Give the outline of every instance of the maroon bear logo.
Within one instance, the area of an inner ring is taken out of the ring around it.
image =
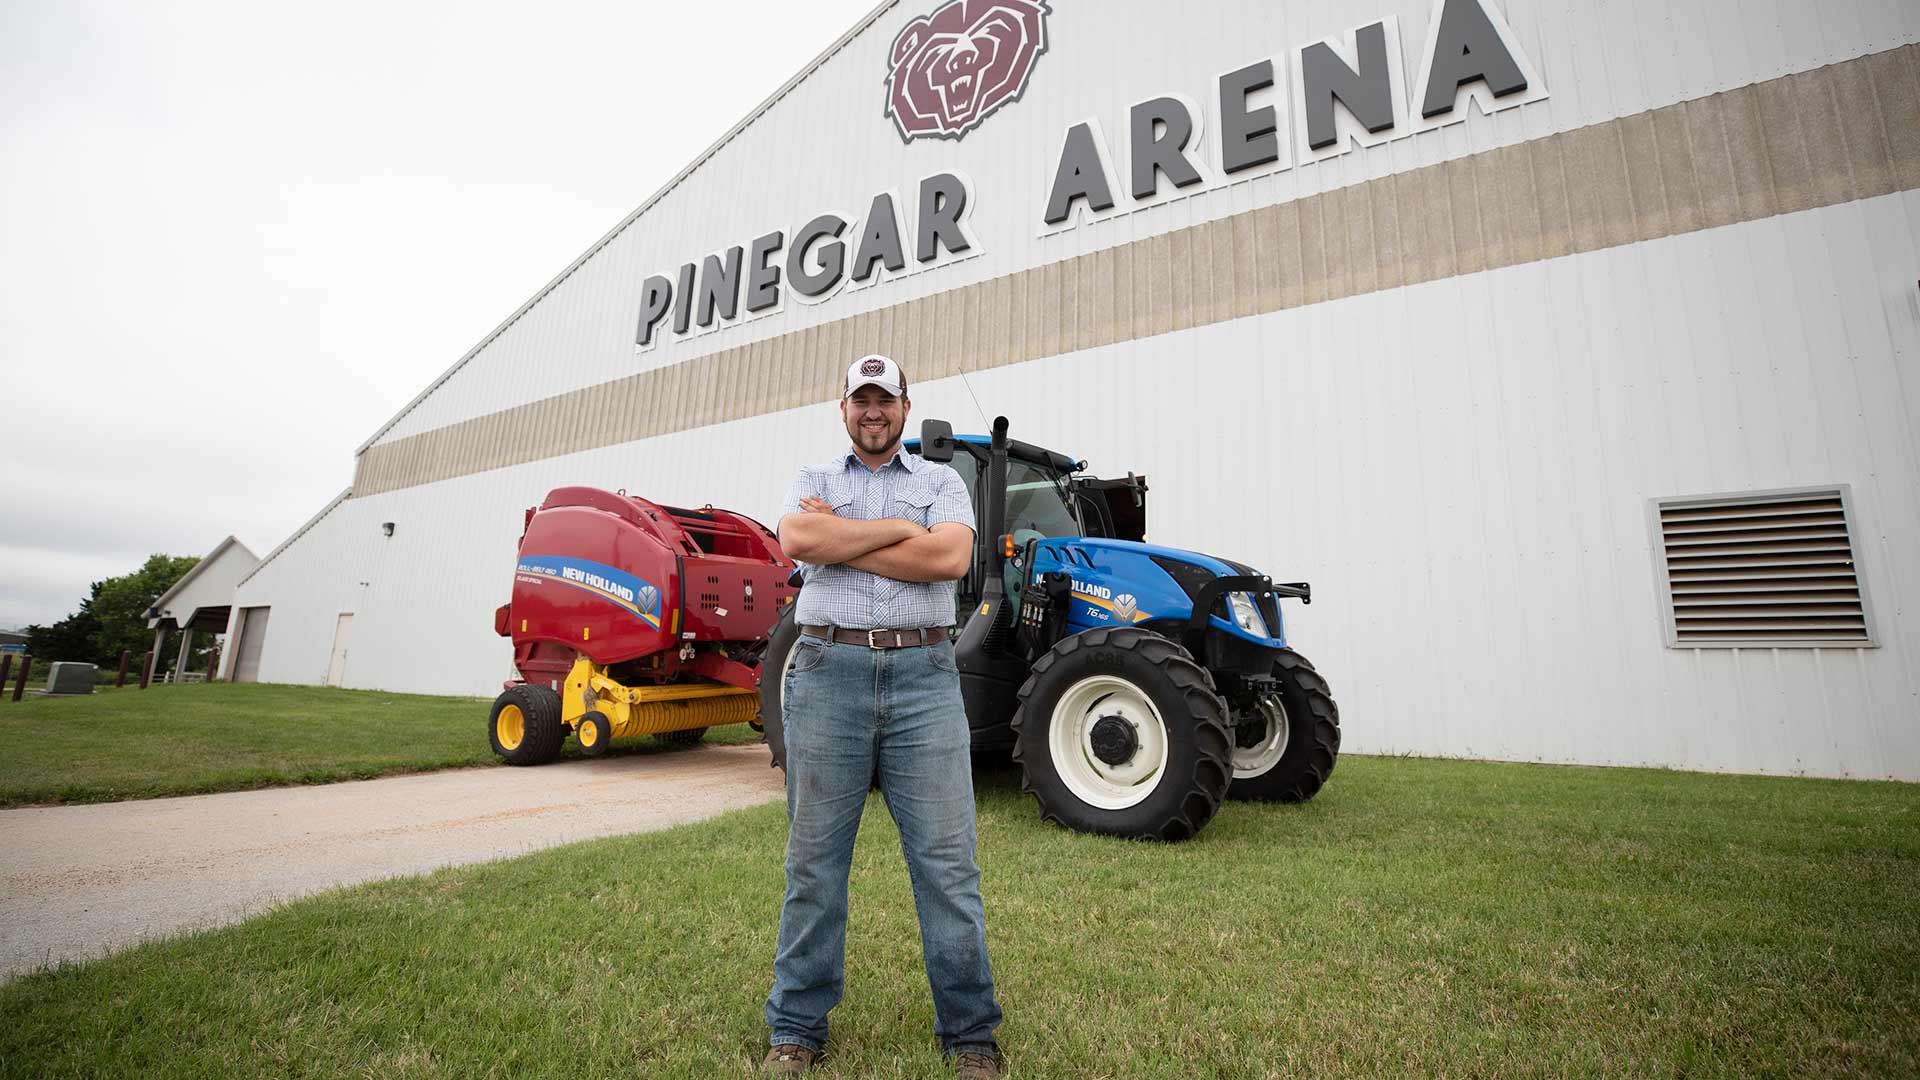
[[[883,374],[885,370],[885,363],[877,358],[869,358],[861,364],[861,374],[868,376],[875,376]]]
[[[917,17],[902,30],[892,44],[886,115],[891,116],[904,141],[923,136],[958,139],[978,125],[1000,106],[1022,94],[1037,58],[1046,51],[1045,20],[1050,11],[1045,0],[950,0],[929,16]]]

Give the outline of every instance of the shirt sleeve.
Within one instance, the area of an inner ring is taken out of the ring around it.
[[[820,495],[819,480],[810,468],[803,467],[790,485],[780,513],[780,518],[784,519],[788,515],[802,512],[800,502],[803,497]],[[776,521],[776,534],[780,523]]]
[[[929,511],[928,526],[944,523],[959,523],[976,532],[977,528],[971,499],[963,481],[957,472],[949,466],[940,465],[935,483],[935,499]]]

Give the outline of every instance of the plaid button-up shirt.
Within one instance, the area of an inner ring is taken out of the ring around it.
[[[803,468],[792,483],[781,516],[801,512],[800,499],[815,495],[832,505],[836,516],[859,520],[902,518],[927,527],[951,521],[975,529],[975,518],[966,486],[956,470],[900,450],[878,470],[869,469],[850,448],[839,460]],[[957,619],[954,582],[903,582],[840,564],[824,566],[802,563],[804,584],[797,602],[796,619],[802,625],[830,625],[850,629],[907,629],[953,625]]]

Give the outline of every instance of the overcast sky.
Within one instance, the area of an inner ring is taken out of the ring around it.
[[[14,0],[0,5],[0,628],[57,620],[74,610],[94,580],[133,569],[150,553],[201,556],[230,532],[262,556],[350,483],[353,449],[557,273],[873,7],[876,0],[432,4]]]

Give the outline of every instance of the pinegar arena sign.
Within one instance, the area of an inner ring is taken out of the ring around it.
[[[1546,86],[1492,0],[1435,0],[1417,70],[1407,71],[1396,15],[1246,63],[1214,79],[1206,104],[1174,90],[1128,105],[1119,142],[1109,140],[1097,116],[1070,124],[1063,135],[1036,229],[1044,237],[1261,175],[1276,173],[1466,120],[1471,105],[1486,115],[1547,98]],[[784,228],[647,277],[642,285],[635,351],[648,351],[666,337],[694,334],[782,310],[787,295],[812,305],[839,293],[979,254],[979,241],[967,223],[976,199],[967,175],[948,170],[921,178],[910,222],[900,191],[873,194],[864,217],[819,213],[789,234]],[[887,117],[909,146],[916,135],[957,139],[1020,97],[1046,44],[1046,4],[1030,0],[952,0],[904,28],[891,43]]]

